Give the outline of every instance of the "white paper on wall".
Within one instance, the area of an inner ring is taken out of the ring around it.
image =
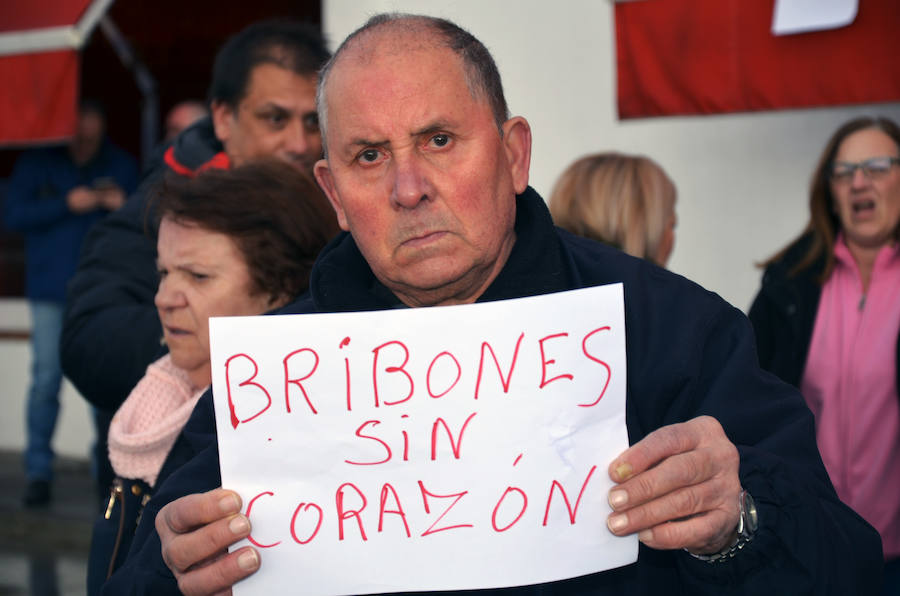
[[[773,35],[786,35],[813,31],[834,29],[849,25],[855,20],[858,9],[858,0],[776,0],[773,13],[772,31]]]

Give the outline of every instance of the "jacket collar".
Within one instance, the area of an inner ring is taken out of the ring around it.
[[[164,161],[169,167],[180,175],[187,176],[193,176],[209,168],[226,169],[230,168],[230,161],[224,151],[221,142],[216,138],[211,117],[205,117],[186,129],[164,150]]]
[[[548,209],[539,194],[529,187],[516,198],[516,213],[515,228],[517,240],[505,265],[494,281],[477,301],[484,302],[549,293],[567,289],[569,285],[559,244]],[[342,233],[325,248],[313,268],[310,284],[310,292],[318,312],[332,312],[388,309],[403,306],[397,297],[376,279],[350,234]]]

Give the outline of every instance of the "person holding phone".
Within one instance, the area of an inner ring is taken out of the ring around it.
[[[127,195],[137,187],[138,169],[135,159],[110,142],[105,135],[105,115],[101,104],[91,100],[83,100],[80,105],[75,135],[67,146],[38,149],[25,152],[17,161],[9,186],[3,215],[6,226],[25,235],[26,253],[26,294],[31,312],[32,376],[27,401],[25,467],[27,482],[23,503],[29,507],[47,505],[51,498],[53,453],[51,443],[59,410],[59,392],[62,376],[59,354],[59,343],[62,329],[66,286],[75,271],[82,242],[92,225],[123,204]],[[103,424],[103,414],[95,410],[94,417],[97,424]],[[105,444],[99,447],[105,454]]]

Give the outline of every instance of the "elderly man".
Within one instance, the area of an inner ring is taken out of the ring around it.
[[[212,115],[185,130],[165,149],[161,159],[126,206],[98,225],[86,239],[77,272],[70,285],[61,345],[62,370],[87,400],[107,413],[107,421],[161,351],[162,331],[153,301],[157,285],[156,240],[145,233],[145,216],[152,187],[167,170],[189,177],[207,168],[225,168],[270,155],[310,172],[323,153],[315,106],[316,73],[329,56],[318,31],[304,24],[269,20],[251,25],[227,41],[216,57],[209,94]],[[101,474],[98,488],[102,498],[113,478],[107,464],[106,474]],[[100,463],[106,462],[105,430],[98,439]]]
[[[877,533],[836,498],[815,448],[813,420],[798,394],[758,369],[747,319],[716,296],[679,277],[595,243],[555,230],[542,199],[528,187],[531,129],[523,117],[508,118],[497,69],[482,44],[450,22],[424,17],[383,15],[374,18],[347,39],[320,75],[318,106],[328,157],[316,164],[315,174],[334,206],[345,233],[324,250],[314,269],[310,293],[283,311],[297,313],[371,310],[498,300],[616,282],[624,283],[628,356],[627,423],[631,447],[609,464],[608,473],[616,484],[608,497],[614,512],[598,532],[637,533],[642,544],[637,564],[552,584],[515,588],[512,593],[708,594],[733,593],[859,593],[878,583],[881,553]],[[250,534],[237,494],[220,488],[211,393],[201,400],[168,466],[168,479],[149,503],[127,564],[107,586],[109,593],[206,594],[225,592],[260,566],[259,552],[250,546],[225,555],[225,548]]]

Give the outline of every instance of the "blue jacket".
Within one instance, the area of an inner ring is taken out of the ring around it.
[[[74,164],[66,147],[29,150],[17,160],[7,191],[4,213],[6,227],[25,234],[26,262],[26,296],[33,300],[64,301],[66,285],[75,271],[82,242],[92,225],[109,213],[101,209],[79,214],[70,211],[66,203],[67,193],[78,186],[90,186],[98,179],[112,177],[127,195],[134,191],[137,184],[138,172],[136,161],[129,155],[106,140],[96,156],[82,168]]]
[[[716,295],[683,278],[613,249],[554,228],[543,200],[530,188],[518,198],[516,224],[517,241],[504,268],[479,301],[492,301],[623,281],[625,294],[627,373],[626,418],[629,441],[634,444],[656,428],[707,414],[717,418],[740,453],[740,481],[757,501],[760,525],[754,539],[733,559],[716,564],[699,561],[683,551],[656,551],[641,545],[636,564],[565,581],[488,592],[500,594],[688,594],[792,594],[876,594],[880,589],[882,554],[879,534],[837,498],[817,451],[812,415],[795,389],[758,368],[750,324],[744,316]],[[221,484],[211,392],[203,396],[166,462],[156,493],[147,505],[125,565],[106,584],[103,594],[178,594],[177,584],[162,560],[153,521],[161,506],[183,495],[211,490]],[[310,292],[282,310],[289,313],[330,312],[385,309],[400,305],[398,300],[377,281],[350,235],[342,234],[323,251],[312,271]]]

